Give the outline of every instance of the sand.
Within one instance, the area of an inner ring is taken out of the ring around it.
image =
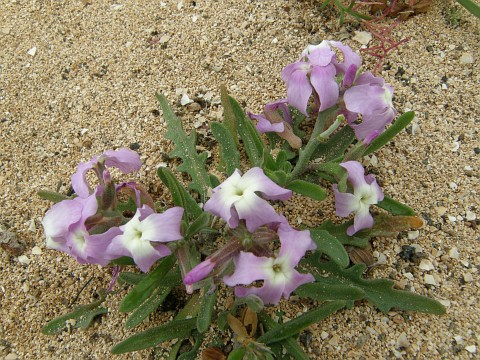
[[[90,303],[96,290],[109,285],[110,271],[94,266],[82,266],[64,254],[46,248],[41,219],[51,204],[36,196],[39,189],[69,191],[70,177],[79,161],[85,161],[107,149],[135,146],[145,164],[136,179],[147,185],[157,199],[169,204],[170,199],[154,171],[172,147],[163,137],[165,127],[154,92],[163,92],[188,128],[220,118],[219,89],[223,82],[241,104],[258,113],[265,103],[285,96],[285,86],[280,77],[281,68],[296,59],[308,42],[341,38],[356,51],[362,46],[352,39],[355,23],[339,30],[336,21],[313,2],[288,0],[256,1],[232,0],[208,1],[105,1],[101,0],[47,1],[0,0],[0,48],[0,222],[5,230],[15,234],[20,245],[0,250],[0,357],[7,359],[98,359],[115,358],[108,349],[134,332],[123,328],[127,315],[119,313],[118,306],[125,289],[108,299],[109,314],[85,331],[74,329],[55,336],[44,336],[39,331],[47,321],[71,309],[71,304]],[[469,359],[478,356],[480,341],[479,280],[480,253],[479,142],[479,21],[463,10],[461,23],[455,28],[447,25],[442,11],[454,1],[434,1],[432,8],[399,24],[394,33],[397,38],[411,39],[386,59],[382,75],[395,89],[395,105],[400,113],[411,109],[417,113],[413,124],[365,164],[375,171],[385,193],[412,206],[426,221],[418,233],[405,233],[394,239],[376,239],[372,244],[377,256],[385,255],[386,263],[373,271],[371,277],[388,277],[401,287],[441,300],[448,312],[442,316],[397,312],[383,314],[367,303],[340,312],[309,330],[312,336],[305,349],[312,359],[369,358]],[[318,209],[331,207],[316,202],[302,209],[293,201],[286,205],[288,218],[306,223],[318,221]],[[399,257],[402,246],[414,244],[429,262],[428,268]],[[161,359],[168,353],[168,343],[155,350],[146,350],[116,358]],[[202,96],[212,97],[201,109],[180,105],[182,93],[193,99]],[[139,329],[145,329],[173,316],[172,311],[154,316]],[[292,319],[301,305],[282,302],[280,308]],[[208,337],[228,345],[230,334],[222,335],[212,328]],[[373,68],[376,59],[366,57],[365,67]]]

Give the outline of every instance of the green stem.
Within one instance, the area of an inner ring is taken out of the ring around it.
[[[324,127],[328,124],[328,120],[333,116],[336,115],[337,107],[335,106],[319,113],[312,133],[309,141],[305,147],[299,151],[299,158],[293,170],[290,175],[290,181],[298,177],[304,173],[315,151],[321,142],[318,139],[319,135],[324,131]]]

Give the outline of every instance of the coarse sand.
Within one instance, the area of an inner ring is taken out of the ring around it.
[[[46,248],[41,219],[51,204],[37,197],[40,188],[67,192],[77,164],[108,149],[135,146],[145,165],[135,179],[145,184],[157,199],[171,205],[167,192],[154,173],[172,147],[163,137],[166,128],[154,92],[163,92],[188,129],[205,126],[222,116],[218,90],[222,82],[244,107],[259,113],[265,103],[286,96],[280,73],[283,67],[296,59],[307,44],[327,39],[342,40],[357,51],[362,45],[353,39],[357,25],[350,21],[341,29],[330,11],[319,9],[320,1],[273,0],[267,1],[239,0],[138,0],[105,1],[101,0],[0,0],[0,221],[3,231],[18,235],[0,251],[0,358],[10,359],[159,359],[167,356],[171,342],[158,348],[115,357],[108,352],[111,347],[136,331],[123,327],[128,314],[119,313],[118,305],[126,289],[108,298],[109,313],[87,330],[72,329],[55,336],[42,335],[40,329],[49,320],[71,309],[74,304],[92,303],[96,290],[107,287],[111,278],[110,270],[76,263],[70,256]],[[369,273],[373,277],[389,277],[400,287],[441,300],[448,312],[442,316],[400,312],[381,313],[364,301],[351,310],[341,310],[323,322],[312,326],[304,338],[305,350],[312,359],[377,359],[381,358],[430,359],[476,358],[480,350],[479,270],[480,266],[479,127],[479,48],[480,21],[462,9],[459,27],[447,26],[444,12],[456,2],[437,0],[429,11],[400,22],[394,31],[396,39],[410,38],[386,58],[381,74],[395,89],[394,103],[400,113],[413,109],[417,115],[412,124],[377,154],[364,159],[388,195],[413,207],[426,222],[419,232],[409,232],[392,239],[377,239],[371,243],[375,254],[386,262]],[[310,202],[301,207],[295,197],[282,209],[292,222],[314,225],[332,213],[331,203]],[[287,318],[293,318],[307,306],[296,300],[278,305]],[[403,245],[415,245],[424,262],[407,261],[399,256]],[[137,329],[142,330],[173,317],[173,311],[155,314]],[[231,344],[231,335],[210,328],[207,339]],[[364,57],[365,67],[374,68],[375,58]],[[203,101],[181,106],[181,97]]]

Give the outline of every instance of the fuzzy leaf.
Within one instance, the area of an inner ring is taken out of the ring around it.
[[[189,238],[207,228],[210,223],[212,215],[206,212],[202,212],[201,215],[196,218],[189,226],[187,230],[185,235],[185,239],[189,239]]]
[[[195,219],[202,214],[203,211],[181,183],[177,179],[173,174],[170,169],[160,167],[157,171],[158,175],[162,181],[168,188],[171,192],[174,204],[184,208],[188,218],[192,218]]]
[[[305,353],[301,347],[293,337],[289,337],[281,341],[282,346],[286,349],[288,354],[297,360],[308,360],[309,358]],[[258,314],[259,320],[263,323],[265,330],[269,330],[281,327],[282,326],[274,321],[269,315],[262,311]]]
[[[136,285],[144,279],[147,275],[148,274],[143,273],[123,272],[119,274],[118,281],[121,282],[131,285]]]
[[[162,260],[155,270],[152,271],[124,297],[120,305],[120,312],[129,312],[133,310],[143,303],[158,286],[167,273],[173,266],[176,260],[174,256],[170,255]]]
[[[403,114],[389,127],[374,140],[371,143],[367,148],[363,154],[363,155],[367,155],[379,149],[389,142],[390,140],[407,126],[413,120],[415,115],[413,111],[410,111]]]
[[[348,236],[346,233],[347,228],[351,225],[352,222],[345,223],[336,225],[330,219],[318,227],[311,230],[326,230],[344,245],[354,246],[363,248],[368,245],[368,238],[362,238],[355,236]]]
[[[235,140],[231,135],[226,125],[216,122],[212,122],[210,125],[213,134],[220,146],[220,157],[225,167],[227,175],[230,176],[236,169],[240,168],[240,154],[237,148]]]
[[[158,286],[147,300],[146,300],[134,310],[125,323],[125,327],[128,329],[135,327],[139,324],[162,304],[165,299],[174,287],[181,284],[181,278],[179,272],[172,272],[165,276],[165,277],[162,281],[162,285]]]
[[[211,292],[213,293],[208,293],[210,286],[207,286],[202,290],[204,295],[203,295],[201,303],[199,312],[197,318],[197,328],[198,332],[203,333],[208,329],[211,323],[213,310],[215,303],[217,295],[217,291]]]
[[[256,341],[267,344],[277,342],[295,336],[304,329],[313,324],[323,320],[335,312],[345,307],[346,303],[342,301],[333,301],[302,314],[294,319],[287,322],[266,332],[266,333],[258,338]]]
[[[384,199],[375,206],[377,206],[389,212],[394,215],[403,215],[412,216],[416,215],[415,211],[406,205],[403,204],[389,197],[385,196],[384,195]]]
[[[345,151],[348,147],[355,139],[355,134],[353,130],[350,126],[344,126],[343,128],[330,137],[327,141],[320,143],[311,159],[322,158],[325,163],[343,156]]]
[[[58,333],[65,329],[67,320],[74,320],[71,327],[86,329],[90,324],[93,319],[97,316],[109,312],[106,308],[99,306],[104,302],[106,298],[104,293],[99,293],[100,299],[90,304],[85,305],[81,305],[75,308],[75,310],[69,313],[60,316],[53,319],[43,326],[42,333],[46,335],[53,335]]]
[[[341,242],[334,236],[325,230],[312,229],[310,232],[312,239],[317,245],[317,251],[326,255],[335,262],[342,267],[347,267],[349,264],[349,256]]]
[[[110,351],[114,354],[121,354],[144,349],[155,346],[162,342],[174,339],[183,339],[188,337],[191,331],[195,326],[196,318],[189,318],[191,319],[173,320],[165,324],[136,334],[114,346]]]
[[[294,180],[289,182],[286,187],[291,190],[299,194],[304,195],[311,198],[315,200],[321,201],[326,198],[326,191],[320,186],[316,184],[307,181],[301,180]]]
[[[184,161],[176,170],[188,173],[191,178],[190,188],[200,194],[202,201],[205,201],[207,191],[211,186],[209,175],[206,170],[206,165],[207,153],[205,152],[198,154],[196,150],[196,133],[192,131],[191,135],[187,135],[182,126],[181,120],[177,118],[171,109],[166,98],[161,94],[156,93],[157,98],[163,110],[163,116],[167,124],[167,131],[164,137],[171,140],[175,143],[175,149],[169,154],[180,158]]]
[[[305,261],[311,265],[309,270],[315,277],[317,281],[332,285],[351,287],[357,287],[365,293],[365,298],[377,306],[380,311],[387,312],[394,308],[401,310],[405,310],[436,314],[441,314],[445,313],[445,308],[438,302],[430,298],[410,292],[393,289],[394,282],[386,279],[363,279],[362,275],[366,267],[364,264],[355,265],[347,269],[343,269],[334,262],[321,263],[313,256]]]
[[[37,194],[43,199],[57,203],[67,199],[71,199],[71,198],[63,194],[57,192],[46,190],[39,190]]]
[[[222,84],[220,88],[221,94],[221,103],[224,109],[223,121],[231,136],[230,137],[234,140],[235,148],[238,144],[238,139],[237,126],[236,117],[229,97],[228,92],[224,84]]]
[[[245,113],[236,100],[229,96],[230,103],[236,120],[238,134],[242,140],[245,151],[246,152],[252,166],[261,166],[265,145],[255,127],[249,119],[247,119]]]
[[[309,283],[299,286],[294,292],[299,296],[303,298],[309,298],[314,299],[320,301],[332,301],[336,300],[349,301],[354,301],[362,299],[365,297],[365,293],[360,288],[341,285],[337,285],[325,283],[320,279],[314,283]]]

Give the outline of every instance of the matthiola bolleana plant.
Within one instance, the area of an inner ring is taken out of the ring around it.
[[[169,167],[158,167],[157,174],[172,197],[157,200],[140,182],[126,179],[117,183],[110,170],[116,168],[125,175],[141,169],[140,155],[129,149],[109,150],[80,165],[70,180],[75,193],[71,196],[45,191],[39,195],[56,202],[43,218],[47,247],[64,252],[83,264],[94,264],[112,268],[113,276],[96,301],[50,321],[42,330],[47,334],[61,332],[66,327],[86,327],[94,318],[108,312],[102,305],[114,291],[117,282],[134,286],[121,302],[120,312],[131,313],[125,323],[126,328],[134,328],[160,307],[166,298],[181,297],[177,303],[183,305],[170,322],[131,336],[111,349],[116,354],[157,346],[163,341],[178,340],[169,350],[169,358],[196,358],[206,332],[215,318],[217,331],[232,330],[234,334],[234,349],[228,356],[233,359],[264,359],[283,358],[308,359],[307,350],[293,340],[305,327],[365,298],[382,312],[412,310],[440,314],[445,310],[438,302],[416,294],[392,289],[392,281],[363,278],[363,271],[371,264],[360,261],[371,258],[369,242],[375,236],[391,236],[422,225],[414,210],[385,195],[376,180],[362,164],[363,158],[386,144],[414,118],[411,111],[394,120],[396,113],[393,103],[393,89],[384,79],[362,71],[360,55],[338,41],[324,41],[307,47],[297,60],[283,69],[282,76],[286,83],[286,98],[266,104],[261,114],[245,113],[238,103],[221,88],[224,122],[210,122],[210,130],[220,146],[208,168],[206,152],[198,153],[195,134],[187,134],[163,95],[157,95],[167,126],[166,138],[175,145],[170,156],[179,158],[182,183]],[[291,322],[274,321],[271,316],[279,303],[285,308],[293,296],[307,310]],[[333,198],[337,217],[328,220],[319,215],[323,199]],[[216,307],[218,293],[235,298]],[[203,356],[207,358],[216,350],[207,348]],[[257,322],[262,322],[263,334],[257,332]],[[88,181],[90,172],[96,175],[96,182]]]

